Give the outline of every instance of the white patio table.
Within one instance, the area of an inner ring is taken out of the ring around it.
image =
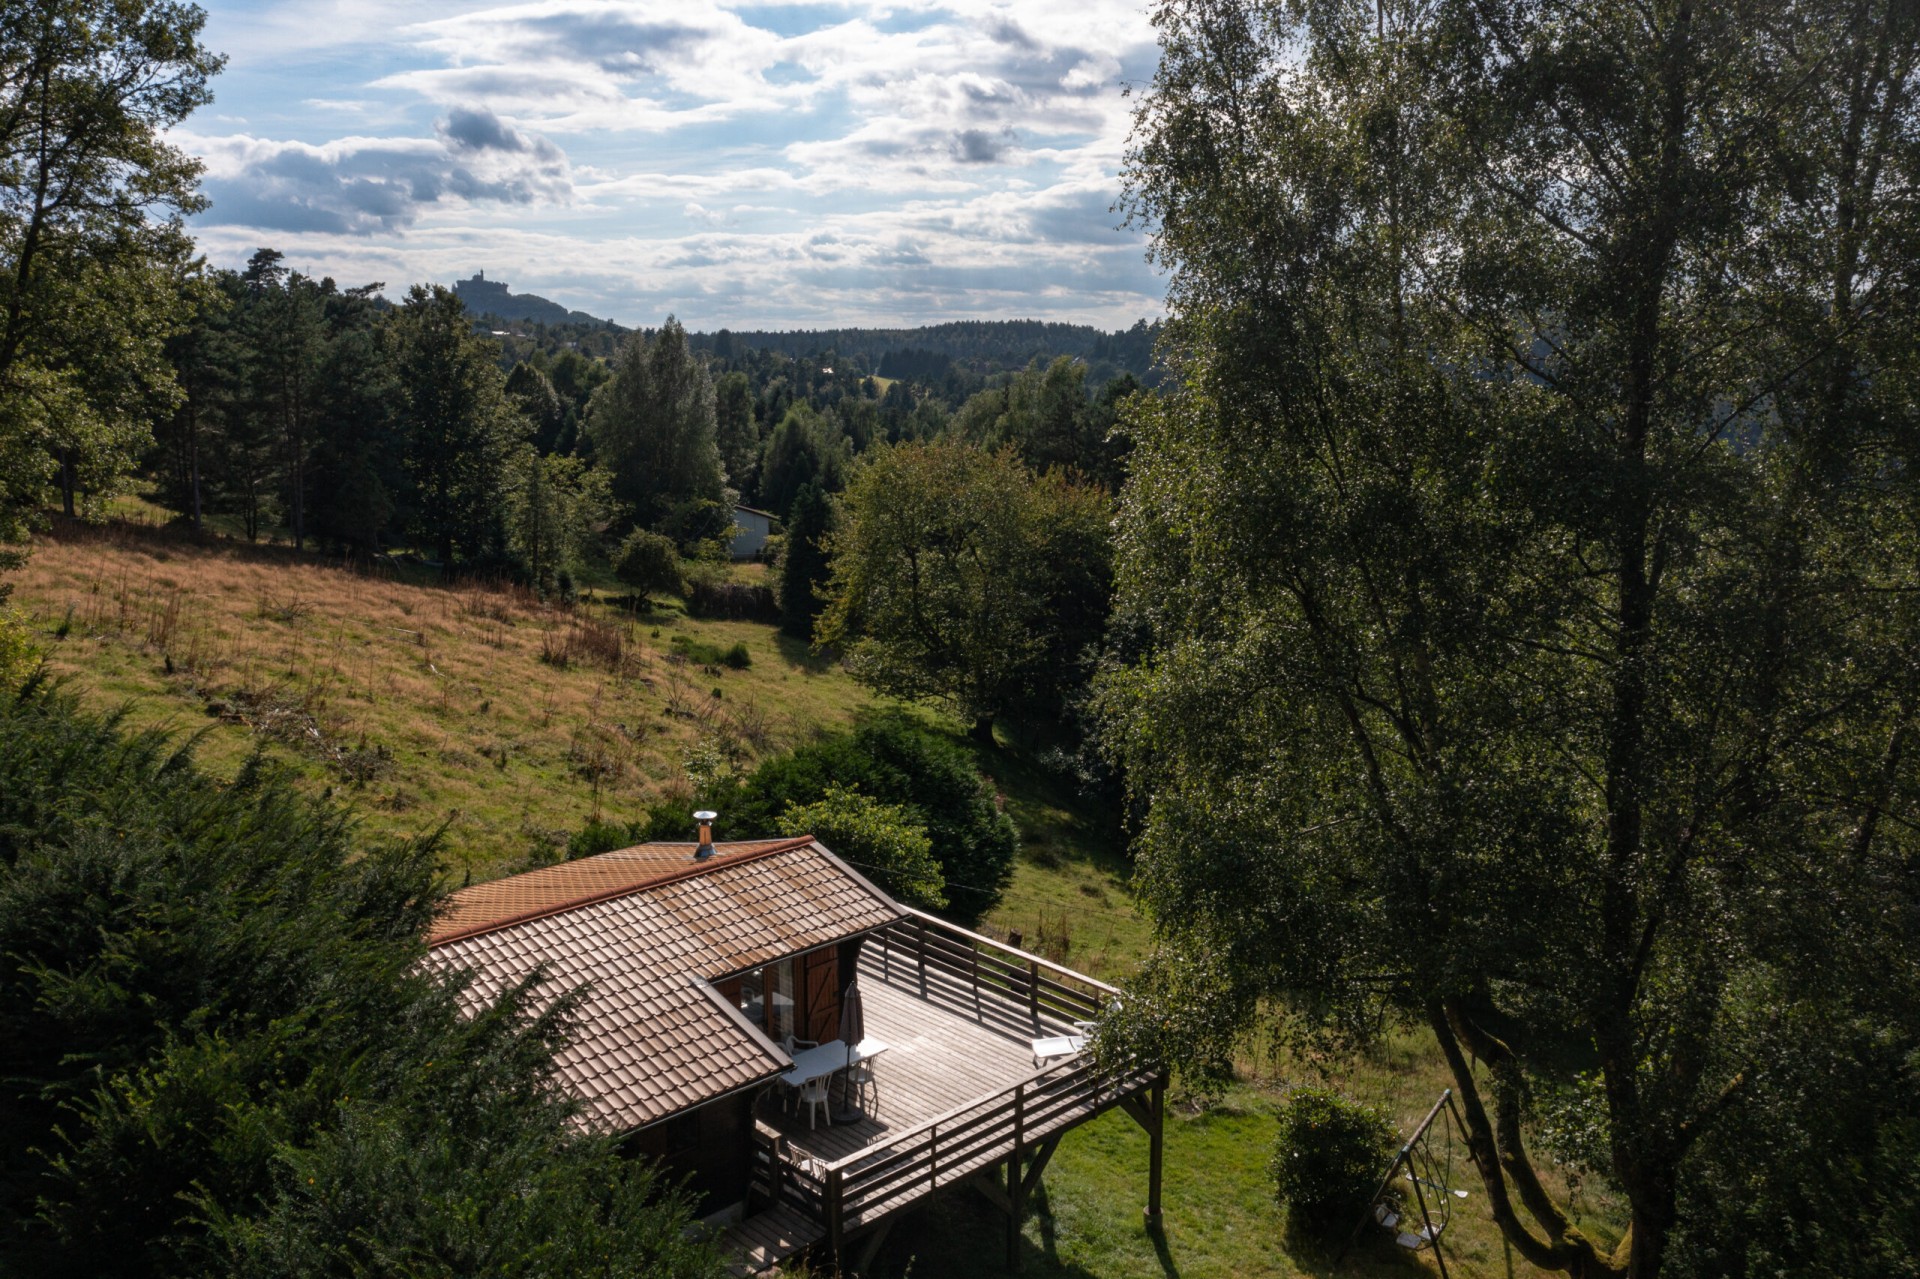
[[[871,1059],[889,1050],[890,1045],[869,1035],[850,1049],[842,1040],[835,1039],[793,1054],[794,1067],[780,1076],[782,1082],[796,1088],[813,1079],[830,1075],[849,1066]]]

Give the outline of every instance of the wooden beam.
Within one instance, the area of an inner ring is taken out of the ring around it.
[[[894,1216],[883,1220],[869,1235],[861,1249],[857,1260],[852,1268],[855,1273],[864,1274],[883,1245],[898,1217]]]
[[[1164,1121],[1166,1077],[1163,1073],[1155,1082],[1151,1090],[1151,1125],[1148,1130],[1150,1141],[1150,1156],[1148,1202],[1145,1211],[1146,1224],[1150,1230],[1157,1231],[1161,1228],[1161,1198],[1163,1173]]]
[[[1061,1134],[1055,1134],[1035,1147],[1033,1155],[1022,1182],[1022,1195],[1023,1199],[1035,1189],[1043,1172],[1060,1141]]]
[[[991,1204],[1003,1213],[1012,1213],[1012,1203],[1006,1191],[999,1183],[1001,1171],[999,1164],[995,1164],[983,1169],[968,1179],[968,1184],[972,1186]]]

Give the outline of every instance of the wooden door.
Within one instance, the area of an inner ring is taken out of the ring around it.
[[[840,992],[836,949],[828,946],[802,957],[800,1033],[801,1037],[824,1043],[839,1036]]]

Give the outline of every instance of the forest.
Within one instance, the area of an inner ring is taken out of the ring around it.
[[[449,882],[451,823],[413,838],[362,836],[343,744],[318,795],[258,750],[225,775],[195,761],[196,744],[83,702],[46,664],[75,622],[9,608],[12,585],[138,490],[183,546],[267,549],[369,581],[436,580],[446,625],[502,655],[523,621],[548,669],[600,663],[563,775],[590,779],[591,819],[537,846],[529,866],[677,832],[690,801],[829,838],[903,900],[979,924],[1026,864],[1006,785],[978,767],[1016,757],[1121,852],[1142,948],[1089,1048],[1105,1069],[1168,1068],[1202,1129],[1263,1065],[1296,1073],[1259,1111],[1272,1247],[1311,1273],[1401,1273],[1436,1256],[1335,1259],[1397,1137],[1387,1115],[1352,1093],[1389,1046],[1418,1043],[1460,1116],[1457,1180],[1505,1267],[1591,1278],[1920,1275],[1920,488],[1920,205],[1920,12],[1894,0],[1801,5],[1163,2],[1115,195],[1167,284],[1166,317],[1116,332],[1028,320],[776,333],[476,316],[449,287],[308,277],[265,246],[233,270],[207,264],[192,239],[203,164],[172,140],[222,68],[192,4],[55,0],[0,30],[0,999],[0,1260],[32,1271],[131,1274],[715,1274],[681,1191],[577,1125],[549,1070],[585,995],[523,985],[463,1018],[457,981],[423,975],[421,932]],[[857,686],[863,707],[783,740],[722,693],[753,651],[670,629],[698,613],[779,629],[780,678]],[[602,812],[602,743],[682,730],[699,738],[624,820]],[[494,713],[492,693],[445,679],[408,602],[406,672],[466,726]],[[602,715],[604,686],[639,700],[655,663],[672,676],[661,730]],[[763,567],[737,577],[728,548],[742,507],[774,521]],[[300,620],[263,593],[250,627]],[[443,727],[435,755],[485,775]],[[363,730],[354,766],[393,771]]]

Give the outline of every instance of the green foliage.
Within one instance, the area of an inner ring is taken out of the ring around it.
[[[643,529],[634,529],[623,539],[613,558],[614,574],[641,596],[678,593],[684,588],[681,563],[678,550],[671,538]]]
[[[796,401],[779,420],[765,441],[759,467],[758,504],[785,520],[790,518],[795,500],[803,489],[810,485],[823,492],[836,492],[843,487],[852,452],[850,441],[810,405]]]
[[[821,592],[828,579],[831,565],[826,545],[832,531],[832,511],[828,500],[815,485],[804,485],[792,503],[780,563],[780,585],[781,631],[796,638],[811,639],[816,618],[824,605]]]
[[[586,825],[569,837],[566,848],[566,858],[570,860],[591,856],[627,847],[640,841],[631,837],[631,831],[628,825],[592,818]]]
[[[1064,470],[1116,492],[1123,475],[1125,441],[1112,435],[1117,400],[1139,385],[1130,378],[1110,384],[1097,403],[1089,400],[1086,385],[1087,364],[1061,355],[1047,364],[1038,359],[1004,386],[983,391],[970,398],[955,414],[953,429],[965,439],[990,447],[1012,446],[1035,471]]]
[[[1307,1087],[1291,1092],[1279,1108],[1279,1128],[1270,1169],[1277,1201],[1287,1208],[1293,1226],[1329,1242],[1341,1239],[1363,1218],[1395,1147],[1395,1132],[1386,1115],[1376,1108],[1354,1101],[1330,1089]]]
[[[690,662],[703,667],[726,667],[737,670],[751,667],[751,654],[743,641],[724,648],[717,643],[685,635],[674,635],[669,643],[672,652]]]
[[[834,785],[855,786],[878,801],[903,806],[929,833],[949,903],[946,913],[959,920],[975,920],[993,907],[1010,880],[1019,837],[1011,819],[998,806],[992,787],[974,768],[967,753],[953,743],[922,728],[903,715],[870,718],[851,733],[830,734],[763,763],[719,807],[736,831],[768,830],[788,807],[815,803]]]
[[[0,183],[0,437],[0,543],[21,541],[53,481],[71,514],[89,496],[111,495],[149,441],[148,423],[171,414],[177,390],[163,345],[185,317],[192,250],[180,218],[205,206],[196,189],[202,164],[166,136],[211,96],[206,84],[223,62],[199,43],[206,15],[194,5],[53,0],[12,10],[0,28],[0,60],[8,69],[0,93],[0,148],[9,158]]]
[[[976,735],[988,741],[995,718],[1018,709],[1042,719],[1057,711],[1062,695],[1085,679],[1105,624],[1110,583],[1109,502],[1104,493],[1057,473],[1035,478],[1010,451],[993,452],[953,440],[877,448],[862,459],[843,498],[841,527],[832,535],[829,601],[815,628],[820,643],[845,643],[854,674],[883,694],[942,701],[973,722]]]
[[[612,502],[608,474],[578,457],[540,455],[532,445],[522,445],[509,457],[503,479],[504,514],[508,549],[525,567],[536,588],[545,591],[559,574],[570,573],[592,554],[609,519]]]
[[[614,358],[612,376],[593,396],[587,426],[596,460],[611,473],[614,496],[632,511],[641,527],[656,527],[681,503],[724,500],[722,465],[717,444],[714,389],[704,364],[688,350],[684,329],[671,317],[650,341],[637,332],[628,339]]]
[[[723,560],[730,559],[729,550],[733,532],[733,511],[728,503],[708,498],[697,498],[675,503],[660,522],[660,530],[672,539],[683,553],[691,557],[713,557]]]
[[[716,415],[716,440],[730,485],[742,491],[750,488],[756,477],[759,452],[759,439],[754,415],[752,388],[745,372],[734,371],[719,377],[715,389]]]
[[[1336,1027],[1363,1024],[1388,1004],[1428,1028],[1449,1060],[1466,1121],[1502,1154],[1478,1171],[1515,1211],[1503,1233],[1531,1266],[1644,1279],[1713,1255],[1728,1274],[1816,1256],[1806,1240],[1870,1237],[1894,1211],[1880,1195],[1808,1195],[1784,1150],[1836,1171],[1825,1115],[1847,1115],[1848,1147],[1866,1156],[1912,1116],[1911,1089],[1831,1067],[1813,1047],[1829,1037],[1879,1043],[1884,1064],[1920,1049],[1920,971],[1884,959],[1911,949],[1920,768],[1912,740],[1920,614],[1904,602],[1916,556],[1919,335],[1907,267],[1920,234],[1913,203],[1920,25],[1900,7],[1195,4],[1157,10],[1164,55],[1137,117],[1127,200],[1171,278],[1164,351],[1178,384],[1125,410],[1134,447],[1120,516],[1116,616],[1141,658],[1103,684],[1112,742],[1146,816],[1137,846],[1140,885],[1169,949],[1233,973],[1214,1025],[1282,1008]],[[1603,1080],[1605,1170],[1632,1214],[1628,1244],[1616,1252],[1535,1191],[1526,1108],[1572,1059]],[[1800,1242],[1755,1243],[1789,1216]]]
[[[946,904],[942,874],[926,829],[913,820],[914,814],[905,806],[884,803],[859,792],[855,787],[830,783],[819,799],[809,804],[790,804],[781,816],[778,828],[785,835],[811,834],[898,900],[927,909],[938,909]]]
[[[473,333],[460,300],[448,288],[415,285],[385,331],[402,398],[398,418],[406,443],[406,471],[411,483],[411,526],[422,543],[436,550],[446,571],[452,572],[457,560],[490,557],[502,549],[506,464],[516,442],[527,431],[526,421],[506,398],[503,377],[486,342]]]
[[[215,783],[157,734],[129,735],[40,689],[0,703],[0,1132],[0,1266],[11,1272],[115,1276],[420,1273],[709,1275],[713,1259],[681,1238],[687,1209],[601,1141],[581,1136],[551,1078],[552,1053],[566,1039],[579,999],[522,985],[485,1004],[462,995],[462,981],[422,971],[423,935],[435,908],[436,854],[431,842],[355,848],[345,814],[306,799],[257,760],[232,784]]]
[[[8,590],[0,584],[0,697],[12,696],[39,666],[43,655],[38,646],[34,643],[24,618],[4,604]]]

